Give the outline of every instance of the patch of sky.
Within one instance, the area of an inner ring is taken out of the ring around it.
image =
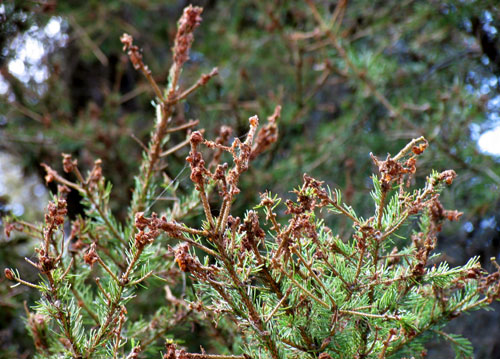
[[[42,29],[37,25],[33,25],[29,30],[24,33],[17,36],[11,43],[9,47],[10,51],[14,55],[8,63],[7,67],[10,73],[26,84],[34,82],[36,91],[41,95],[47,89],[44,83],[49,77],[49,73],[50,69],[44,59],[47,54],[67,44],[68,36],[64,30],[66,26],[65,21],[60,17],[52,17]],[[0,94],[6,94],[9,90],[9,85],[0,75]],[[0,7],[0,15],[5,9],[2,4]]]

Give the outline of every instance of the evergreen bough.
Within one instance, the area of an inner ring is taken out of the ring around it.
[[[103,178],[100,159],[86,176],[80,172],[76,161],[69,155],[63,155],[63,170],[76,179],[72,182],[45,164],[47,182],[58,182],[58,191],[48,206],[43,225],[36,225],[12,218],[5,231],[18,230],[40,240],[36,261],[25,259],[41,273],[38,283],[25,282],[16,270],[5,269],[6,278],[40,291],[40,300],[27,313],[27,326],[34,340],[38,358],[133,358],[158,356],[160,343],[166,341],[163,358],[388,358],[421,357],[425,355],[425,343],[434,337],[441,337],[451,343],[458,359],[471,357],[474,350],[466,338],[442,331],[447,322],[463,313],[483,308],[500,297],[500,267],[493,261],[498,271],[489,275],[481,269],[476,256],[462,266],[451,268],[433,251],[444,220],[459,220],[461,213],[444,209],[439,200],[439,192],[455,178],[455,171],[433,172],[422,188],[412,189],[412,177],[416,171],[417,158],[428,146],[423,136],[413,140],[397,154],[381,160],[371,155],[379,174],[372,176],[374,213],[367,219],[359,217],[354,209],[343,202],[340,191],[325,188],[321,182],[305,174],[302,185],[294,191],[297,199],[284,202],[270,193],[262,193],[260,202],[242,218],[231,215],[231,207],[239,193],[238,182],[252,160],[276,141],[280,106],[260,129],[257,115],[249,119],[249,131],[243,142],[235,137],[230,146],[231,130],[223,127],[216,141],[206,140],[201,131],[193,131],[184,142],[166,149],[170,132],[190,130],[198,124],[194,121],[173,128],[170,122],[175,106],[217,74],[216,68],[186,89],[180,89],[179,80],[184,63],[188,60],[194,30],[200,23],[201,8],[189,6],[179,21],[168,85],[165,91],[156,83],[131,35],[124,34],[121,39],[135,68],[145,75],[155,93],[156,122],[138,174],[127,221],[120,224],[108,208],[112,185]],[[179,198],[176,193],[177,182],[167,177],[160,181],[158,175],[167,156],[188,143],[192,147],[188,158],[194,190],[190,196]],[[220,354],[190,353],[170,335],[188,324],[200,323],[210,335],[210,350],[218,350]],[[136,314],[134,298],[154,288],[164,288],[166,302],[146,318]],[[71,231],[63,231],[67,221],[66,196],[70,190],[79,191],[86,209],[85,215],[71,222]],[[159,215],[151,211],[161,186],[174,202]],[[195,228],[183,222],[192,212],[202,210],[206,219]],[[329,216],[339,216],[349,225],[345,231],[327,224]],[[202,145],[214,151],[209,163],[201,149]],[[186,281],[193,281],[192,293],[186,287]],[[221,161],[229,154],[233,164]]]

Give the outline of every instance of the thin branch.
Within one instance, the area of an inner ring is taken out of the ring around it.
[[[101,265],[110,275],[117,283],[120,283],[119,279],[116,276],[111,270],[100,257],[100,256],[97,255],[97,260]]]
[[[85,193],[87,197],[96,209],[108,228],[112,233],[122,244],[126,246],[126,242],[118,231],[115,227],[110,221],[108,217],[104,212],[104,211],[98,202],[93,198],[93,194],[88,186],[87,182],[85,181],[78,168],[79,167],[74,166],[74,172],[81,184],[82,188]]]
[[[399,118],[404,121],[406,125],[412,128],[416,128],[416,125],[401,114],[377,88],[370,78],[368,78],[365,71],[358,69],[350,59],[345,49],[343,48],[338,40],[337,35],[333,32],[328,24],[324,20],[320,14],[315,4],[312,0],[305,0],[309,7],[316,21],[328,37],[335,48],[347,66],[359,80],[365,84],[370,91],[389,112],[390,116]]]
[[[302,285],[293,278],[293,276],[280,266],[279,269],[282,273],[286,275],[291,281],[305,293],[316,301],[324,307],[328,309],[332,309],[332,307],[322,300],[303,287]]]
[[[132,134],[131,132],[130,137],[140,145],[143,150],[147,152],[148,150],[148,149],[140,139],[136,137],[136,136],[133,132]]]
[[[309,265],[295,246],[290,246],[291,250],[295,253],[300,260],[308,270],[311,275],[315,278],[318,283],[323,289],[325,293],[329,298],[332,305],[332,306],[336,307],[337,306],[336,302],[332,296],[330,295],[330,291],[334,290],[332,289],[327,289],[324,284],[312,269],[310,265]]]
[[[348,310],[339,310],[340,313],[344,314],[348,314],[352,315],[361,316],[372,318],[377,318],[381,319],[394,320],[398,321],[401,319],[400,318],[396,316],[386,315],[388,314],[382,315],[374,314],[370,313],[366,313]]]
[[[22,284],[38,290],[42,290],[42,287],[38,285],[32,283],[24,280],[19,277],[15,276],[11,279],[21,284]],[[11,287],[11,288],[18,285],[17,283],[16,285],[12,286]]]
[[[422,142],[427,143],[426,139],[422,136],[421,137],[414,139],[411,140],[393,159],[394,161],[398,161],[399,160],[412,150],[412,149],[417,143]]]
[[[198,125],[199,124],[199,120],[190,120],[190,121],[184,124],[180,125],[176,127],[172,127],[166,130],[168,131],[165,132],[169,133],[176,132],[194,127]]]
[[[168,149],[160,154],[160,157],[164,157],[169,155],[177,151],[190,143],[190,139],[188,137],[187,139],[181,142],[175,146]]]
[[[217,75],[218,75],[218,68],[216,67],[212,69],[210,73],[202,75],[195,84],[190,87],[176,97],[170,100],[165,101],[168,105],[172,105],[177,103],[183,100],[198,89],[199,88],[203,86],[213,77]]]
[[[149,272],[145,274],[145,275],[138,279],[129,283],[128,286],[133,286],[140,283],[149,277],[154,273],[153,271],[149,271]]]
[[[99,319],[96,313],[91,310],[87,305],[76,289],[75,290],[74,286],[72,282],[71,285],[70,289],[77,300],[78,301],[78,305],[82,307],[89,315],[94,321],[98,326],[100,324]]]
[[[188,359],[247,359],[248,357],[244,355],[229,355],[209,354],[203,354],[187,353],[185,354]]]
[[[69,272],[71,268],[73,265],[74,261],[74,257],[71,257],[70,263],[69,264],[67,268],[62,275],[60,280],[62,281],[66,276]],[[64,243],[64,240],[63,241]]]
[[[108,59],[104,53],[99,47],[91,38],[85,30],[85,29],[78,24],[73,16],[69,16],[70,24],[76,29],[77,33],[83,41],[91,50],[99,61],[100,61],[103,66],[108,66],[109,62]]]
[[[215,229],[216,228],[213,217],[211,213],[211,210],[209,202],[205,191],[204,184],[203,182],[199,184],[199,195],[202,203],[206,218],[208,220],[210,227],[211,228]]]
[[[267,323],[274,315],[281,306],[287,299],[289,294],[291,293],[291,288],[293,287],[289,287],[289,288],[287,291],[271,312],[264,321],[264,323]]]
[[[168,235],[174,238],[181,240],[190,244],[200,249],[206,253],[216,258],[221,258],[219,254],[216,252],[205,246],[204,245],[193,240],[184,235],[180,236],[175,234],[175,232],[167,232]]]
[[[95,281],[98,287],[101,292],[105,297],[108,301],[108,305],[109,304],[111,303],[111,299],[106,291],[105,291],[100,282],[100,278],[96,276]]]

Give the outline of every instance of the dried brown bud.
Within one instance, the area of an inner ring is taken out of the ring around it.
[[[191,134],[190,140],[191,142],[191,150],[186,160],[190,164],[191,170],[191,175],[190,177],[191,181],[197,185],[197,189],[204,181],[204,176],[205,174],[209,175],[209,171],[205,167],[205,162],[200,152],[198,152],[196,148],[199,143],[203,142],[203,136],[201,132],[196,131]]]
[[[330,199],[327,192],[322,186],[324,182],[322,181],[317,180],[311,177],[306,174],[303,175],[304,183],[304,189],[309,188],[313,189],[314,193],[321,201],[320,205],[318,206],[324,206],[330,203]]]
[[[39,250],[39,266],[40,270],[44,273],[48,273],[49,272],[55,268],[56,259],[52,257],[51,257],[43,250]]]
[[[272,116],[268,117],[268,123],[263,127],[259,131],[256,136],[255,142],[252,148],[250,159],[251,160],[255,159],[258,155],[268,149],[273,143],[277,141],[278,137],[278,128],[276,123],[281,114],[281,106],[276,106],[275,110]]]
[[[125,51],[129,49],[133,44],[133,38],[131,35],[124,33],[120,38],[120,40],[124,46],[123,47],[123,51]]]
[[[135,236],[135,244],[138,249],[142,249],[147,245],[152,243],[159,235],[160,233],[159,229],[164,227],[167,219],[163,216],[160,220],[155,212],[153,213],[150,219],[144,217],[144,212],[138,212],[135,216],[135,224],[139,231]]]
[[[416,159],[412,157],[413,158],[408,159],[404,164],[404,168],[405,166],[409,174],[414,174],[416,171]]]
[[[222,164],[221,166],[221,164],[217,165],[213,178],[216,180],[225,181],[225,174],[228,168],[228,164],[226,163]]]
[[[22,231],[24,227],[20,224],[18,223],[14,223],[6,222],[4,225],[4,232],[6,237],[9,238],[12,231]]]
[[[274,206],[275,202],[270,196],[268,192],[265,192],[260,194],[261,200],[260,205],[267,207],[271,207]]]
[[[9,268],[5,268],[4,270],[4,274],[7,279],[10,280],[14,280],[15,278],[14,272]]]
[[[135,69],[137,70],[144,66],[142,59],[142,56],[137,46],[133,45],[133,37],[125,33],[120,37],[120,41],[124,44],[123,49],[123,51],[129,50],[128,51],[127,53]]]
[[[47,317],[41,314],[37,314],[29,313],[28,318],[27,324],[30,329],[31,333],[33,337],[35,346],[37,350],[46,351],[48,347],[47,329],[47,325],[48,319]]]
[[[98,260],[98,255],[96,249],[96,244],[94,243],[92,243],[88,251],[85,253],[83,258],[85,263],[86,263],[92,267],[94,263]]]
[[[57,188],[58,195],[59,194],[65,198],[67,194],[71,193],[70,192],[70,189],[65,185],[58,185]]]
[[[44,163],[42,163],[41,166],[45,169],[47,173],[45,177],[45,180],[47,184],[48,184],[56,179],[58,176],[57,172],[50,167]]]
[[[141,351],[142,350],[140,345],[135,346],[126,358],[127,359],[135,359],[139,358],[139,355]]]
[[[326,352],[324,352],[319,355],[319,359],[332,359],[332,357]]]
[[[239,233],[245,233],[241,243],[243,250],[249,251],[257,247],[259,242],[265,237],[265,232],[260,226],[259,222],[259,218],[256,212],[252,210],[247,213],[247,215],[239,229]]]
[[[140,230],[144,230],[150,222],[149,219],[145,218],[144,216],[144,212],[137,212],[135,215],[135,226]]]
[[[68,173],[72,172],[77,165],[77,160],[73,160],[71,155],[63,153],[62,155],[63,157],[63,168],[64,172]]]
[[[467,272],[467,278],[472,279],[476,279],[480,277],[481,275],[481,268],[475,267],[474,268],[470,268]]]
[[[450,221],[459,221],[459,220],[463,214],[463,212],[460,212],[456,210],[447,210],[444,212],[444,216]]]
[[[241,221],[240,217],[234,217],[231,215],[228,216],[227,224],[229,228],[230,228],[232,232],[235,232],[238,227],[239,226]]]
[[[129,57],[133,65],[134,69],[138,70],[139,69],[143,66],[144,66],[141,53],[139,52],[139,48],[136,46],[132,46],[130,50],[128,52]]]
[[[257,127],[259,123],[259,120],[257,116],[255,115],[249,118],[249,122],[251,127]]]
[[[47,208],[47,212],[45,218],[46,223],[53,223],[58,226],[64,223],[65,217],[67,213],[67,205],[66,200],[62,198],[58,198],[57,203],[49,202]]]
[[[201,85],[205,85],[211,78],[217,75],[218,75],[218,68],[216,67],[217,68],[213,68],[211,72],[207,74],[202,74],[201,78],[200,78],[199,82]]]
[[[176,352],[176,345],[172,343],[166,343],[166,352],[163,356],[163,359],[177,359]]]
[[[11,223],[6,223],[4,229],[4,233],[6,238],[10,238],[11,231],[15,229],[14,225]]]
[[[189,59],[189,52],[194,38],[192,34],[195,28],[200,25],[202,18],[200,16],[203,10],[201,7],[194,7],[190,5],[184,9],[184,11],[178,23],[178,28],[175,40],[175,44],[173,50],[174,55],[173,56],[175,64],[180,67]]]
[[[190,142],[194,145],[196,145],[204,141],[203,135],[198,131],[196,131],[192,133],[190,137]]]
[[[90,188],[96,188],[98,184],[102,178],[102,169],[101,165],[102,165],[102,159],[98,159],[94,162],[94,166],[92,170],[89,175],[89,176],[87,180]]]
[[[413,146],[412,148],[412,152],[417,155],[419,155],[424,152],[428,145],[427,141],[423,143],[421,143],[417,146]]]
[[[438,176],[438,180],[440,181],[444,181],[447,185],[451,185],[453,181],[456,177],[457,175],[455,171],[453,170],[448,170],[441,172]]]
[[[179,266],[180,270],[184,272],[195,272],[197,271],[202,267],[198,260],[189,253],[189,246],[185,243],[178,246],[175,251],[175,260]]]
[[[187,245],[183,245],[178,247],[175,252],[175,259],[181,270],[181,271],[185,272],[189,272],[189,263],[191,259],[190,255],[188,251],[188,247]]]

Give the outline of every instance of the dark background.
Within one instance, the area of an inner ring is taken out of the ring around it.
[[[480,255],[483,266],[489,268],[489,257],[500,257],[500,167],[498,155],[489,154],[477,144],[482,135],[500,126],[500,42],[499,37],[500,9],[496,1],[314,1],[323,19],[337,19],[331,28],[334,39],[316,34],[319,24],[304,1],[193,1],[206,9],[182,80],[184,85],[195,82],[199,75],[218,65],[221,74],[176,111],[174,120],[199,119],[209,138],[215,138],[221,124],[233,126],[236,137],[246,134],[249,115],[270,116],[277,103],[283,107],[278,143],[256,161],[242,183],[242,195],[237,205],[241,213],[258,202],[258,193],[268,189],[285,197],[299,184],[304,172],[344,191],[344,200],[362,214],[372,211],[365,199],[371,189],[369,177],[375,170],[368,155],[370,151],[380,156],[397,152],[409,139],[424,135],[431,145],[422,157],[415,183],[420,184],[431,170],[455,169],[460,177],[442,196],[445,207],[465,212],[460,223],[446,226],[440,238],[440,250],[452,265],[462,265],[470,256]],[[90,169],[95,158],[102,158],[105,176],[114,184],[112,207],[118,218],[124,218],[133,179],[142,150],[132,135],[145,143],[154,117],[151,92],[142,76],[131,67],[118,39],[123,32],[131,33],[158,82],[165,85],[170,65],[170,53],[177,20],[188,2],[159,0],[111,1],[53,1],[13,1],[0,4],[0,151],[8,153],[26,178],[42,177],[41,162],[60,167],[60,152],[71,153],[84,169]],[[32,305],[37,294],[23,288],[10,289],[4,278],[0,282],[0,357],[29,357],[33,347],[22,322],[23,300]],[[450,325],[450,330],[463,334],[474,343],[477,358],[500,358],[500,311],[463,316]],[[34,245],[22,237],[0,238],[0,263],[34,274],[22,259]],[[20,199],[14,192],[0,192],[1,212],[12,212]],[[173,178],[184,168],[186,152],[179,151],[165,171]],[[430,343],[429,357],[452,357],[452,353],[444,343]],[[43,219],[33,200],[23,210],[28,220]],[[70,197],[70,217],[82,212],[78,196]],[[180,190],[187,190],[189,184],[187,170],[180,176]]]

